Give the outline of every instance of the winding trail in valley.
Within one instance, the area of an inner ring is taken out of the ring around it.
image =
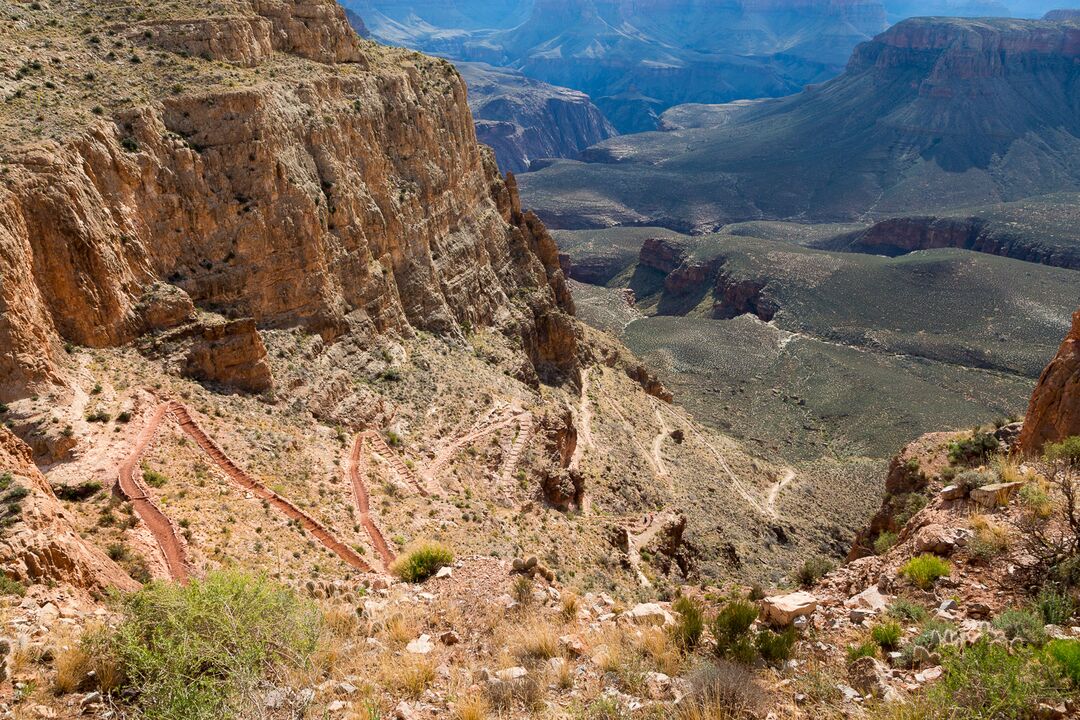
[[[141,479],[140,462],[143,455],[154,441],[162,421],[166,418],[169,407],[169,403],[161,403],[155,409],[147,423],[138,436],[131,452],[118,469],[118,486],[123,496],[132,503],[134,510],[153,535],[161,551],[171,578],[182,583],[186,582],[191,574],[185,547],[169,517],[154,503]]]
[[[766,508],[771,515],[775,518],[779,518],[779,512],[776,507],[780,495],[784,488],[798,478],[796,472],[792,469],[788,468],[783,475],[770,489],[766,499]]]
[[[354,499],[359,515],[360,522],[363,526],[382,560],[384,567],[388,569],[395,560],[395,556],[370,514],[370,497],[363,479],[362,466],[366,467],[365,456],[365,448],[371,440],[371,436],[378,434],[372,431],[365,431],[356,435],[349,457],[348,472],[353,491]],[[376,452],[379,447],[375,445]]]

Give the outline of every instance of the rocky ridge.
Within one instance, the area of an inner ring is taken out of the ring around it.
[[[136,25],[138,42],[165,49],[164,60],[182,58],[194,76],[223,61],[240,74],[267,69],[306,75],[297,86],[257,78],[245,88],[210,88],[160,96],[151,103],[120,108],[55,141],[12,143],[5,154],[0,219],[3,254],[0,338],[9,350],[0,361],[0,398],[11,399],[46,383],[63,382],[63,342],[95,347],[131,342],[146,325],[143,286],[163,281],[186,293],[196,307],[252,320],[260,327],[302,326],[330,340],[347,332],[460,332],[461,326],[500,325],[521,336],[538,373],[546,377],[570,376],[576,362],[569,313],[572,309],[551,240],[539,222],[521,211],[514,188],[498,175],[492,156],[477,145],[460,78],[448,64],[365,43],[352,32],[336,4],[327,2],[265,2],[236,6],[251,14],[241,17],[140,22]],[[62,88],[63,68],[49,65],[43,72]],[[519,288],[528,289],[521,304],[509,302]],[[81,52],[98,62],[96,45]]]

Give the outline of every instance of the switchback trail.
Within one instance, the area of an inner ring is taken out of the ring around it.
[[[152,500],[138,473],[141,458],[154,439],[161,423],[169,409],[169,403],[161,403],[156,408],[150,419],[137,437],[135,447],[118,469],[118,486],[121,492],[132,504],[135,511],[152,533],[164,557],[171,577],[178,582],[185,583],[190,575],[185,549],[170,519]]]
[[[626,526],[628,537],[628,554],[630,562],[636,573],[640,584],[645,588],[653,587],[651,582],[641,569],[641,552],[666,526],[669,520],[677,515],[668,509],[658,513],[648,513],[637,532],[633,532],[634,528]]]
[[[514,440],[503,466],[502,478],[503,482],[510,482],[519,463],[526,444],[530,438],[534,429],[534,419],[531,413],[526,412],[518,416],[518,433]]]
[[[240,486],[265,500],[291,519],[298,522],[311,533],[326,547],[335,553],[351,566],[363,572],[375,572],[371,565],[354,550],[334,537],[329,530],[312,517],[278,494],[253,478],[235,464],[210,438],[195,421],[185,406],[178,402],[172,400],[168,405],[168,411],[178,423],[181,429],[190,436],[227,476]]]
[[[386,569],[396,560],[394,554],[390,549],[381,532],[372,519],[370,513],[370,503],[369,494],[363,480],[361,465],[365,446],[370,440],[372,435],[379,435],[370,430],[356,435],[349,458],[348,471],[360,520],[382,560]]]
[[[424,480],[430,485],[436,483],[436,475],[462,450],[469,444],[514,424],[519,424],[519,433],[509,452],[502,476],[506,478],[512,474],[533,428],[533,415],[529,412],[517,412],[507,415],[504,408],[502,416],[491,417],[491,413],[486,414],[475,426],[473,430],[448,443],[423,471]],[[512,468],[507,472],[508,467]]]

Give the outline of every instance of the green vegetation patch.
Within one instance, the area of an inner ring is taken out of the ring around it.
[[[423,543],[400,556],[394,563],[391,569],[394,574],[403,581],[414,583],[422,582],[435,574],[440,569],[451,564],[454,558],[453,552],[443,545],[436,543]]]
[[[925,554],[911,559],[901,568],[901,573],[917,586],[923,589],[928,589],[940,578],[949,576],[951,572],[951,566],[949,562],[931,554]]]
[[[209,720],[238,716],[261,680],[274,670],[305,666],[316,645],[321,619],[316,607],[298,598],[293,591],[266,578],[234,571],[219,571],[185,585],[154,582],[121,600],[122,621],[116,629],[85,640],[95,655],[102,655],[122,673],[122,689],[138,709],[139,716],[152,720]]]

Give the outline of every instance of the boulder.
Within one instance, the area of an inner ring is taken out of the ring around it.
[[[406,651],[413,654],[425,655],[433,651],[435,646],[428,634],[422,634],[420,637],[408,643],[406,647]]]
[[[861,592],[851,597],[845,601],[844,605],[849,608],[866,610],[874,612],[880,612],[886,609],[889,604],[889,598],[882,593],[877,586],[870,586]]]
[[[982,507],[988,509],[1007,506],[1010,500],[1024,483],[1020,482],[1013,482],[1009,483],[997,483],[986,485],[970,490],[970,496],[971,500]]]
[[[818,603],[817,598],[809,593],[802,591],[789,594],[768,597],[761,601],[762,616],[765,621],[778,626],[790,626],[797,617],[809,617],[816,610]]]
[[[674,619],[672,615],[662,607],[655,603],[643,603],[636,606],[625,614],[626,618],[635,625],[658,626],[665,626],[674,624]]]
[[[871,696],[877,698],[883,698],[888,687],[887,680],[889,671],[885,665],[873,657],[862,657],[851,663],[848,668],[848,677],[850,685],[864,696]]]
[[[952,527],[948,527],[938,524],[931,524],[923,527],[916,532],[914,540],[917,552],[922,553],[930,553],[941,556],[949,556],[958,548],[966,545],[971,533],[967,529]]]
[[[967,496],[967,489],[962,486],[953,484],[944,487],[939,493],[942,500],[950,501],[962,499]]]

